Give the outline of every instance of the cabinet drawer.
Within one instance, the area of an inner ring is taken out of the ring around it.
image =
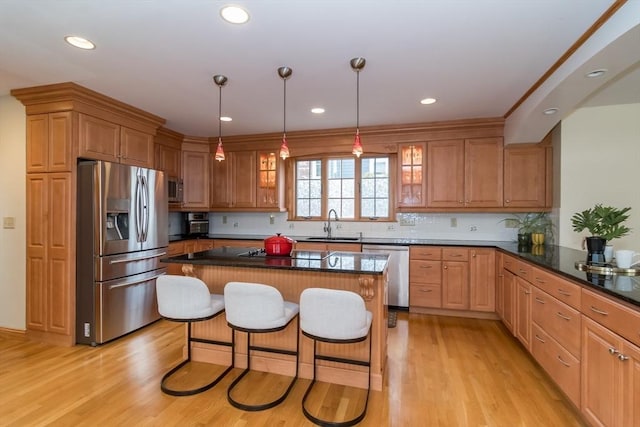
[[[448,261],[469,261],[469,249],[465,248],[442,248],[442,259]]]
[[[504,268],[510,271],[515,274],[517,274],[517,272],[518,260],[514,257],[507,255],[503,255],[503,268]]]
[[[413,285],[410,286],[410,306],[437,308],[442,308],[441,301],[441,286],[435,284]]]
[[[581,317],[578,311],[559,301],[534,286],[533,291],[532,314],[532,320],[572,354],[575,358],[580,359],[581,328]]]
[[[532,271],[532,266],[529,264],[525,262],[521,261],[517,261],[515,274],[528,281],[531,281]]]
[[[442,256],[442,249],[438,247],[426,246],[410,246],[410,259],[433,260],[440,260]]]
[[[428,284],[441,284],[441,261],[410,260],[410,269],[409,280],[411,284],[415,283]]]
[[[580,362],[547,334],[538,325],[532,324],[532,331],[533,335],[532,344],[532,353],[534,357],[550,376],[577,407],[580,407],[580,375],[581,373]]]
[[[613,301],[606,297],[582,288],[581,305],[581,310],[583,314],[591,318],[616,333],[622,336],[637,345],[640,345],[640,313]]]
[[[559,300],[578,310],[580,309],[580,286],[579,286],[545,271],[541,269],[533,267],[531,273],[531,282],[538,287]]]

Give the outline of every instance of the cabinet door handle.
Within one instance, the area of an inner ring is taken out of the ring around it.
[[[541,283],[546,283],[546,281],[538,277],[536,277],[534,278],[536,282]]]
[[[448,269],[448,266],[446,265],[442,268],[447,269]]]
[[[560,363],[567,367],[570,367],[571,365],[564,361],[561,357],[561,356],[558,355],[557,358]]]
[[[543,304],[546,304],[546,302],[538,297],[535,297],[536,302]]]
[[[430,269],[433,267],[430,265],[426,265],[428,266],[422,265],[419,267],[422,269]]]
[[[620,361],[626,361],[630,358],[629,357],[621,353],[617,356]]]
[[[620,352],[614,348],[609,348],[608,350],[611,355],[614,355]]]
[[[565,296],[571,296],[571,293],[570,293],[566,291],[561,288],[558,288],[558,293]]]
[[[462,257],[462,254],[452,254],[449,256],[454,257]]]
[[[531,291],[525,290],[524,293],[526,295],[530,295],[531,293]]]
[[[593,306],[590,306],[590,309],[595,312],[599,314],[607,316],[608,314],[609,313],[598,309]]]
[[[563,319],[569,321],[571,320],[571,318],[564,315],[560,312],[557,312],[557,315]]]
[[[420,289],[420,292],[426,293],[430,293],[433,291],[430,289]]]
[[[536,334],[535,337],[537,340],[543,343],[545,343],[547,342]]]

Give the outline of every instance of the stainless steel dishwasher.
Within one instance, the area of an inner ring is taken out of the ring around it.
[[[366,244],[362,246],[362,252],[369,253],[386,253],[389,255],[388,268],[388,302],[389,308],[408,310],[409,304],[409,246],[381,245],[368,245]]]

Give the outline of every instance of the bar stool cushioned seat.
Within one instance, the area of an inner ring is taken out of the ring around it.
[[[296,351],[251,345],[251,334],[275,332],[283,330],[291,323],[294,318],[298,319],[299,308],[298,304],[284,301],[282,295],[276,288],[264,284],[241,282],[230,282],[225,285],[224,296],[227,323],[233,330],[234,338],[236,331],[246,332],[247,336],[247,353],[246,368],[233,382],[229,387],[227,393],[228,401],[237,408],[249,411],[257,411],[271,408],[281,403],[287,397],[298,377],[298,357],[299,349],[298,328],[296,328]],[[275,353],[295,356],[296,369],[294,376],[285,392],[275,399],[265,403],[253,405],[240,402],[232,397],[232,391],[251,369],[251,351],[257,351]],[[233,354],[235,359],[235,346],[233,346]]]
[[[313,339],[314,357],[314,365],[313,378],[304,395],[302,402],[302,407],[304,415],[315,424],[323,426],[351,426],[360,422],[366,414],[370,389],[371,343],[370,331],[372,320],[372,313],[366,310],[365,303],[361,296],[353,292],[349,291],[320,288],[308,288],[301,293],[300,302],[300,327],[303,335]],[[307,399],[316,382],[317,360],[322,360],[362,366],[367,366],[368,383],[366,398],[363,411],[355,418],[345,421],[332,421],[320,419],[309,412],[306,406]],[[369,336],[369,349],[367,361],[318,354],[317,343],[322,342],[338,344],[347,344],[361,342],[367,339]]]
[[[177,390],[169,388],[166,384],[169,378],[184,366],[191,361],[191,342],[198,342],[227,346],[232,346],[232,342],[217,341],[192,337],[192,323],[210,319],[222,314],[225,310],[223,295],[210,293],[206,284],[199,279],[194,277],[171,275],[161,275],[156,282],[156,290],[159,315],[168,320],[187,323],[187,358],[164,375],[161,381],[161,390],[168,394],[176,396],[185,396],[200,393],[214,387],[233,367],[233,360],[230,366],[212,381],[198,388],[186,390]]]

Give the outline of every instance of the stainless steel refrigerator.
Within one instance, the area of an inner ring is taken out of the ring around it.
[[[168,243],[168,196],[166,179],[163,172],[102,161],[80,161],[78,166],[76,286],[76,343],[95,345],[104,343],[142,327],[158,319],[155,285],[156,278],[167,271],[158,260],[165,256]]]

